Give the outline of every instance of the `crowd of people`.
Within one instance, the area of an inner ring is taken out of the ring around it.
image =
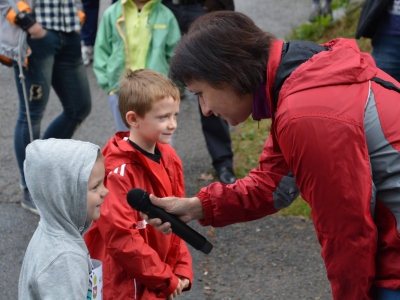
[[[400,154],[399,137],[400,91],[397,44],[400,33],[400,0],[375,1],[366,0],[355,37],[371,37],[373,49],[372,56],[359,50],[354,40],[337,38],[320,45],[305,41],[283,41],[257,27],[249,17],[234,10],[233,0],[118,0],[111,3],[102,16],[98,26],[99,1],[52,1],[28,1],[0,0],[1,22],[7,29],[0,39],[0,60],[13,67],[19,99],[19,108],[14,138],[15,152],[24,193],[21,206],[41,216],[39,225],[27,248],[20,275],[18,299],[56,299],[62,292],[76,299],[91,299],[94,291],[93,259],[101,260],[103,269],[103,299],[173,299],[192,288],[193,280],[192,258],[184,241],[174,234],[170,224],[132,210],[125,196],[133,186],[147,190],[153,203],[184,221],[199,220],[201,225],[218,227],[262,218],[290,205],[300,194],[312,209],[312,217],[330,282],[334,299],[368,299],[387,300],[400,298],[400,208]],[[170,142],[176,127],[183,86],[198,97],[202,128],[216,174],[220,181],[203,188],[192,198],[185,198],[183,165]],[[256,120],[272,118],[271,130],[256,168],[243,178],[237,180],[234,174],[229,126],[236,126],[251,117]],[[91,98],[85,65],[90,67],[91,63],[99,86],[106,91],[116,130],[103,149],[90,143],[70,139],[91,111]],[[64,109],[41,135],[39,128],[52,86]],[[319,15],[332,14],[331,1],[325,0],[321,8],[319,1],[313,1],[311,21]],[[61,276],[65,284],[54,285],[53,281]],[[59,183],[56,188],[48,183],[50,179]],[[39,168],[42,176],[35,176]]]

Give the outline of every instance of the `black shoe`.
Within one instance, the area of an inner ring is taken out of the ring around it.
[[[24,196],[22,201],[21,202],[21,206],[26,209],[30,211],[35,214],[39,215],[39,213],[33,200],[28,189],[25,189],[24,192]]]
[[[232,169],[232,168],[227,167],[223,167],[217,171],[216,174],[219,179],[220,182],[226,184],[230,184],[235,182],[236,181],[236,177]]]

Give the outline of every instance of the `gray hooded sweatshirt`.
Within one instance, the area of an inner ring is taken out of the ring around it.
[[[92,268],[88,251],[82,236],[91,227],[91,222],[86,222],[88,180],[98,155],[99,147],[91,143],[73,140],[47,139],[49,140],[36,140],[27,146],[24,167],[26,182],[29,190],[40,214],[40,222],[28,246],[24,259],[19,279],[18,299],[22,300],[37,299],[71,299],[75,300],[86,299],[91,299],[91,291],[90,276]]]

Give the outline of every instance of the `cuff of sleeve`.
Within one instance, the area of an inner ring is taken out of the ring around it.
[[[213,221],[213,210],[211,200],[209,196],[206,192],[202,191],[205,189],[201,189],[199,193],[194,196],[198,198],[199,198],[202,204],[204,213],[204,219],[197,221],[203,226],[208,226],[212,225]]]
[[[178,277],[174,275],[171,280],[171,282],[168,287],[157,295],[157,297],[164,298],[166,298],[174,292],[177,287],[178,283]]]
[[[10,58],[0,55],[0,63],[8,67],[11,67],[12,66],[12,62],[13,62]]]
[[[16,22],[17,13],[11,8],[7,14],[6,17],[8,21],[14,25],[18,26],[18,24]],[[29,5],[22,1],[20,1],[16,4],[20,12],[24,11],[27,12],[31,13],[31,9],[30,9]]]
[[[80,22],[81,26],[83,26],[84,25],[86,16],[84,12],[79,10],[77,12]]]

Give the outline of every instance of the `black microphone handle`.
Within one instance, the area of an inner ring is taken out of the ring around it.
[[[147,214],[151,218],[160,218],[162,221],[162,223],[168,222],[171,224],[171,228],[174,234],[175,234],[181,238],[197,250],[199,250],[206,254],[210,253],[213,247],[213,245],[207,241],[207,239],[174,215],[169,214],[164,210],[158,207],[153,205],[149,205]]]

